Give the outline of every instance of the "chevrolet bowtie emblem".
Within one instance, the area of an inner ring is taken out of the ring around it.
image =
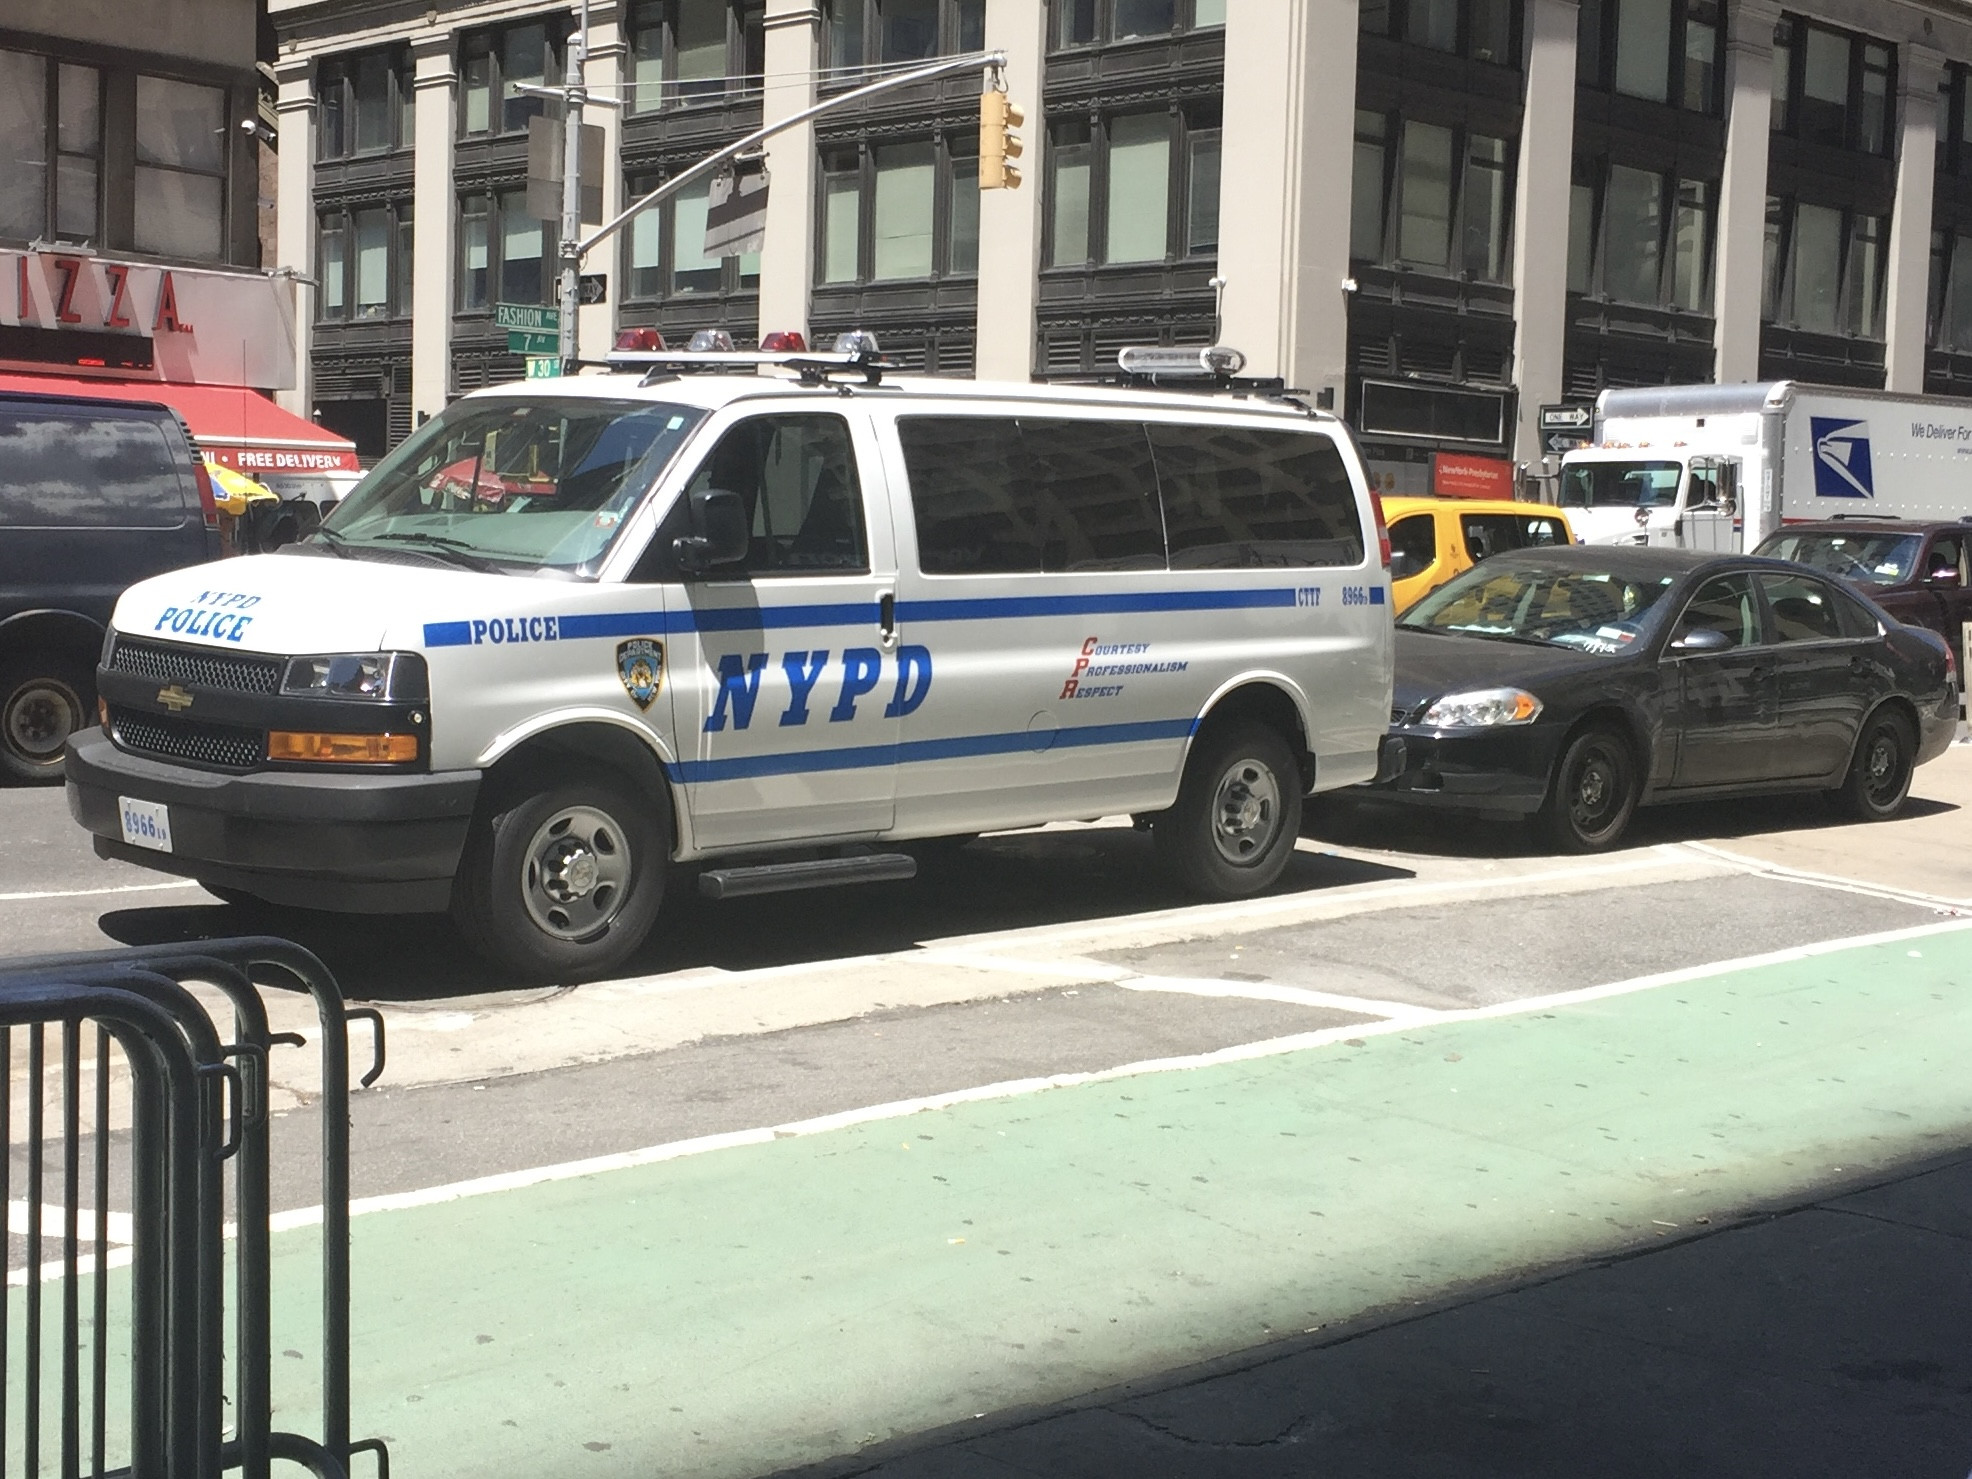
[[[194,701],[193,695],[181,687],[174,684],[159,690],[156,696],[156,701],[176,713],[190,707]]]

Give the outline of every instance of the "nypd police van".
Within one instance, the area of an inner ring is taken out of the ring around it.
[[[1295,844],[1304,794],[1371,779],[1389,713],[1392,653],[1387,540],[1343,424],[1282,396],[996,384],[885,375],[867,349],[835,356],[627,355],[614,372],[529,381],[464,396],[388,456],[305,544],[143,581],[121,597],[98,671],[102,725],[74,737],[66,758],[70,808],[103,855],[194,878],[221,897],[356,912],[451,912],[467,941],[510,972],[557,981],[598,975],[636,950],[683,870],[710,896],[908,876],[916,864],[896,843],[1125,813],[1148,826],[1156,852],[1199,897],[1247,896],[1277,878]]]

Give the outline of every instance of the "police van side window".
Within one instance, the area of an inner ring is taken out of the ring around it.
[[[1150,429],[1173,569],[1355,565],[1364,559],[1364,538],[1355,496],[1337,446],[1325,435],[1242,427],[1152,424]]]
[[[910,484],[921,570],[931,575],[1039,573],[1043,568],[1043,548],[1046,520],[1032,499],[1017,422],[1009,418],[910,416],[900,418],[897,427]]]
[[[0,410],[0,526],[24,527],[176,528],[187,519],[186,491],[161,428],[136,416],[93,417]]]
[[[820,573],[866,573],[870,569],[859,478],[847,421],[833,414],[799,414],[754,417],[729,428],[689,484],[682,508],[699,489],[721,488],[738,494],[748,509],[753,533],[745,569],[724,567],[715,576],[773,577]]]
[[[1166,569],[1165,538],[1149,441],[1142,423],[1043,419],[1021,417],[1018,424],[1037,504],[1047,522],[1041,568],[1051,572]]]

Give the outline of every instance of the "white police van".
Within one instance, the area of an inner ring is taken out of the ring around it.
[[[886,377],[867,348],[830,356],[626,355],[627,368],[477,391],[448,407],[377,467],[306,544],[142,581],[121,597],[99,671],[103,727],[76,736],[66,757],[70,808],[104,855],[194,878],[222,897],[359,912],[450,911],[473,946],[514,973],[567,981],[610,970],[645,938],[679,864],[712,896],[908,876],[916,863],[890,844],[1104,815],[1138,816],[1165,861],[1202,897],[1242,897],[1274,881],[1294,847],[1304,793],[1370,779],[1389,714],[1392,654],[1386,539],[1351,439],[1341,422],[1284,398]]]

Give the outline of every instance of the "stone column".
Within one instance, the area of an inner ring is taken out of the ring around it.
[[[1041,104],[1047,21],[1046,0],[998,0],[987,7],[985,47],[1008,55],[1005,81],[1010,100],[1022,108],[1026,119],[1017,131],[1026,150],[1014,164],[1024,178],[1018,189],[982,191],[980,201],[975,378],[1024,381],[1032,378],[1038,331],[1037,319],[1045,145]],[[962,174],[953,184],[959,190],[975,188],[974,178]]]
[[[618,233],[593,249],[583,262],[584,274],[605,274],[609,291],[602,303],[586,306],[579,312],[577,350],[581,359],[601,361],[613,345],[616,326],[616,306],[623,296],[624,242],[634,224],[626,224]],[[622,0],[591,0],[589,46],[583,79],[595,97],[618,103],[626,96],[622,88],[627,49]],[[593,105],[585,110],[585,122],[603,128],[602,220],[610,220],[626,203],[621,155],[621,108]]]
[[[815,129],[810,122],[769,139],[764,147],[769,183],[766,232],[761,257],[758,330],[761,335],[777,331],[808,332],[810,290],[814,275],[814,227],[817,166]],[[765,74],[762,123],[771,124],[817,102],[816,71],[818,66],[821,16],[816,0],[767,0],[765,15]]]
[[[286,58],[276,67],[278,135],[276,230],[278,250],[276,266],[304,279],[313,279],[316,266],[316,215],[313,197],[314,163],[316,150],[314,67],[311,59]],[[318,300],[317,288],[298,281],[293,296],[295,318],[294,335],[296,362],[292,387],[275,393],[281,407],[304,417],[312,416],[312,340]]]
[[[415,74],[415,140],[412,362],[412,407],[415,421],[443,410],[450,396],[450,351],[453,315],[457,198],[452,179],[453,148],[457,127],[457,77],[452,36],[448,31],[418,35],[412,42]]]
[[[1356,0],[1311,0],[1290,7],[1240,1],[1227,7],[1221,200],[1219,274],[1225,281],[1220,340],[1245,352],[1249,375],[1279,375],[1341,411],[1347,362],[1347,295],[1350,221],[1348,183],[1352,174],[1358,18]]]
[[[1726,9],[1726,149],[1715,239],[1715,379],[1718,383],[1749,382],[1758,379],[1764,276],[1767,184],[1773,65],[1773,34],[1780,10],[1762,0],[1740,0]]]
[[[1900,127],[1896,184],[1890,235],[1886,293],[1886,390],[1917,395],[1924,390],[1934,183],[1940,115],[1939,87],[1943,76],[1943,54],[1930,48],[1905,43],[1898,62]]]
[[[1577,0],[1528,0],[1524,42],[1525,98],[1515,190],[1512,266],[1516,321],[1511,373],[1517,389],[1517,421],[1512,443],[1516,462],[1537,464],[1543,456],[1538,427],[1538,406],[1561,400],[1567,321],[1567,283],[1579,9]]]

